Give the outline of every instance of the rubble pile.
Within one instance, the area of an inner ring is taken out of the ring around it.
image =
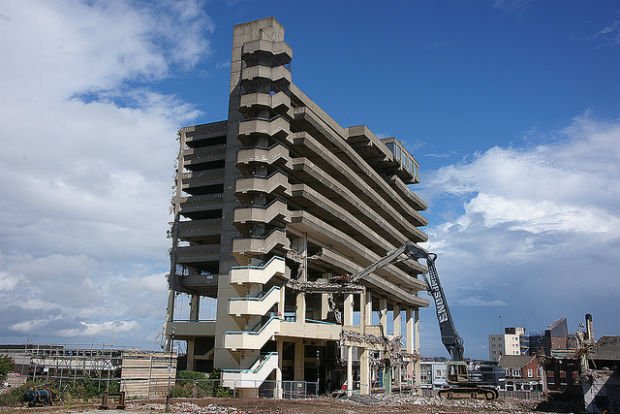
[[[190,402],[182,402],[178,403],[174,403],[172,406],[172,412],[176,414],[242,414],[246,411],[241,411],[236,408],[232,407],[227,407],[221,406],[214,404],[209,404],[208,406],[202,407]]]
[[[366,395],[354,395],[345,400],[356,404],[390,406],[400,406],[413,405],[417,406],[468,409],[474,412],[482,411],[503,412],[509,412],[512,414],[525,414],[534,412],[536,404],[532,402],[512,400],[497,400],[491,401],[472,399],[451,399],[440,398],[436,396],[430,397],[423,397],[410,394],[377,394],[372,396]]]
[[[184,402],[176,402],[171,405],[171,412],[175,414],[245,414],[246,412],[233,407],[226,407],[215,404],[210,404],[207,406],[202,407],[194,403],[182,401]],[[163,412],[165,409],[165,404],[159,403],[145,403],[142,402],[138,403],[127,403],[127,409],[135,409],[152,411],[157,412]]]

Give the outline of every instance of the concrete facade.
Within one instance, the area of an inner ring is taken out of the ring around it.
[[[220,368],[228,385],[243,389],[258,388],[264,379],[307,381],[319,380],[322,389],[359,386],[361,393],[370,393],[375,378],[380,377],[385,388],[405,381],[412,383],[419,374],[419,308],[428,306],[428,301],[417,295],[428,288],[419,274],[427,270],[421,263],[403,261],[384,268],[361,280],[362,289],[330,293],[308,289],[308,284],[330,284],[360,271],[406,241],[423,242],[428,236],[418,228],[428,223],[420,213],[427,206],[407,185],[418,183],[419,164],[396,138],[379,139],[365,126],[342,127],[293,83],[291,71],[292,49],[284,40],[284,28],[272,17],[234,26],[228,120],[182,128],[178,135],[180,146],[176,181],[166,333],[169,343],[175,340],[187,341],[187,369],[205,371]],[[207,298],[217,299],[216,320],[200,320],[200,304]],[[191,295],[189,316],[175,315],[175,302],[180,293]],[[398,362],[387,363],[389,341],[405,342]]]

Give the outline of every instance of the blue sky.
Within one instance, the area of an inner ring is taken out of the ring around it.
[[[421,164],[422,183],[412,188],[429,201],[429,248],[439,253],[438,266],[468,357],[486,357],[486,337],[503,327],[517,325],[539,332],[555,319],[567,317],[572,332],[587,311],[594,315],[596,335],[620,335],[620,64],[620,7],[616,1],[573,1],[493,0],[485,1],[301,2],[267,1],[104,2],[71,0],[10,2],[0,4],[0,139],[0,190],[0,342],[95,342],[155,346],[164,316],[168,241],[165,237],[176,147],[175,130],[183,126],[226,118],[232,25],[273,15],[286,27],[286,40],[294,49],[293,81],[343,126],[365,124],[380,136],[396,136],[403,140]],[[422,312],[423,354],[444,355],[432,309]]]

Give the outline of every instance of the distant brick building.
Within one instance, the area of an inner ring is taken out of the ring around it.
[[[509,391],[532,390],[542,390],[542,369],[539,361],[535,356],[521,355],[505,355],[500,358],[499,366],[505,370],[505,388]]]

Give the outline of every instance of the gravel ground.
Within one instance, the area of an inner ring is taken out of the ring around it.
[[[329,414],[333,413],[360,414],[374,413],[445,414],[495,413],[500,414],[535,414],[535,403],[515,400],[501,400],[490,402],[478,400],[444,400],[437,398],[426,398],[407,395],[394,395],[388,396],[378,395],[373,397],[359,396],[348,399],[321,398],[298,400],[234,399],[172,400],[170,411],[175,414],[265,414],[269,413],[288,414]],[[38,412],[48,414],[129,414],[163,413],[165,408],[164,401],[134,401],[127,403],[127,410],[99,410],[86,406],[68,409],[58,406],[32,409],[22,408],[4,410],[0,407],[0,413],[31,413]]]

